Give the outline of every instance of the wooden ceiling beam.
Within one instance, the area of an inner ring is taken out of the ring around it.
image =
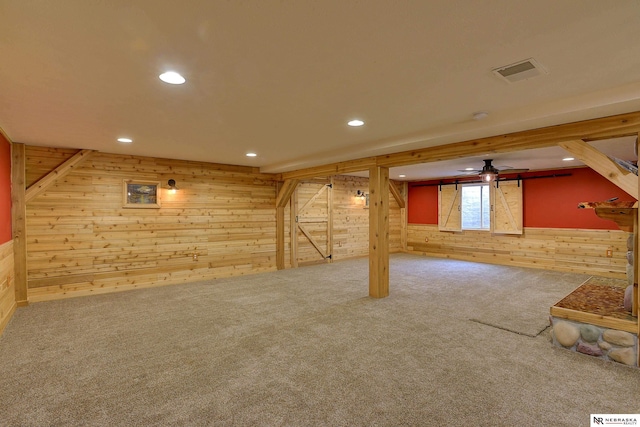
[[[590,140],[603,139],[636,134],[640,131],[640,112],[635,112],[565,124],[460,142],[372,157],[364,158],[282,173],[282,179],[300,179],[321,176],[327,176],[364,171],[373,166],[394,167],[448,160],[490,153],[499,153],[549,147],[567,141],[586,139]]]
[[[627,135],[640,131],[640,112],[626,114],[524,131],[456,143],[397,153],[378,157],[377,164],[381,166],[393,167],[453,159],[488,153],[498,153],[548,147],[556,145],[560,142],[586,138],[599,139]]]
[[[376,165],[376,157],[369,157],[359,159],[335,163],[314,167],[287,172],[282,173],[282,180],[293,179],[301,179],[317,177],[325,177],[369,170],[369,168]]]
[[[592,169],[600,174],[615,185],[634,197],[638,197],[638,177],[634,174],[620,167],[606,155],[582,140],[575,140],[571,141],[565,141],[558,144],[559,145]]]

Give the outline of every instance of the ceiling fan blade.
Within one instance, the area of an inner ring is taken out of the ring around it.
[[[464,175],[471,175],[478,174],[482,171],[478,170],[458,170],[458,172],[460,172]]]
[[[521,169],[500,169],[499,172],[501,174],[508,174],[521,173],[529,171],[529,169],[523,168]]]

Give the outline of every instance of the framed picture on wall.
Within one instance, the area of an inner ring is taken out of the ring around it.
[[[139,181],[131,180],[124,180],[123,187],[123,207],[128,208],[160,208],[160,183],[158,182]]]

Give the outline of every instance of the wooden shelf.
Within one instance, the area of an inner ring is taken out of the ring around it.
[[[614,221],[622,231],[633,232],[637,214],[637,208],[633,207],[629,208],[618,208],[600,207],[594,209],[597,216],[603,219]]]

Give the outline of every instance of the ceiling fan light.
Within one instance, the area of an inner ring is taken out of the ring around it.
[[[479,175],[480,179],[485,182],[490,182],[495,181],[498,177],[498,171],[491,163],[493,159],[484,159],[485,164],[482,169]]]
[[[481,172],[480,175],[481,180],[485,182],[491,182],[496,180],[498,176],[498,174],[494,172]]]

